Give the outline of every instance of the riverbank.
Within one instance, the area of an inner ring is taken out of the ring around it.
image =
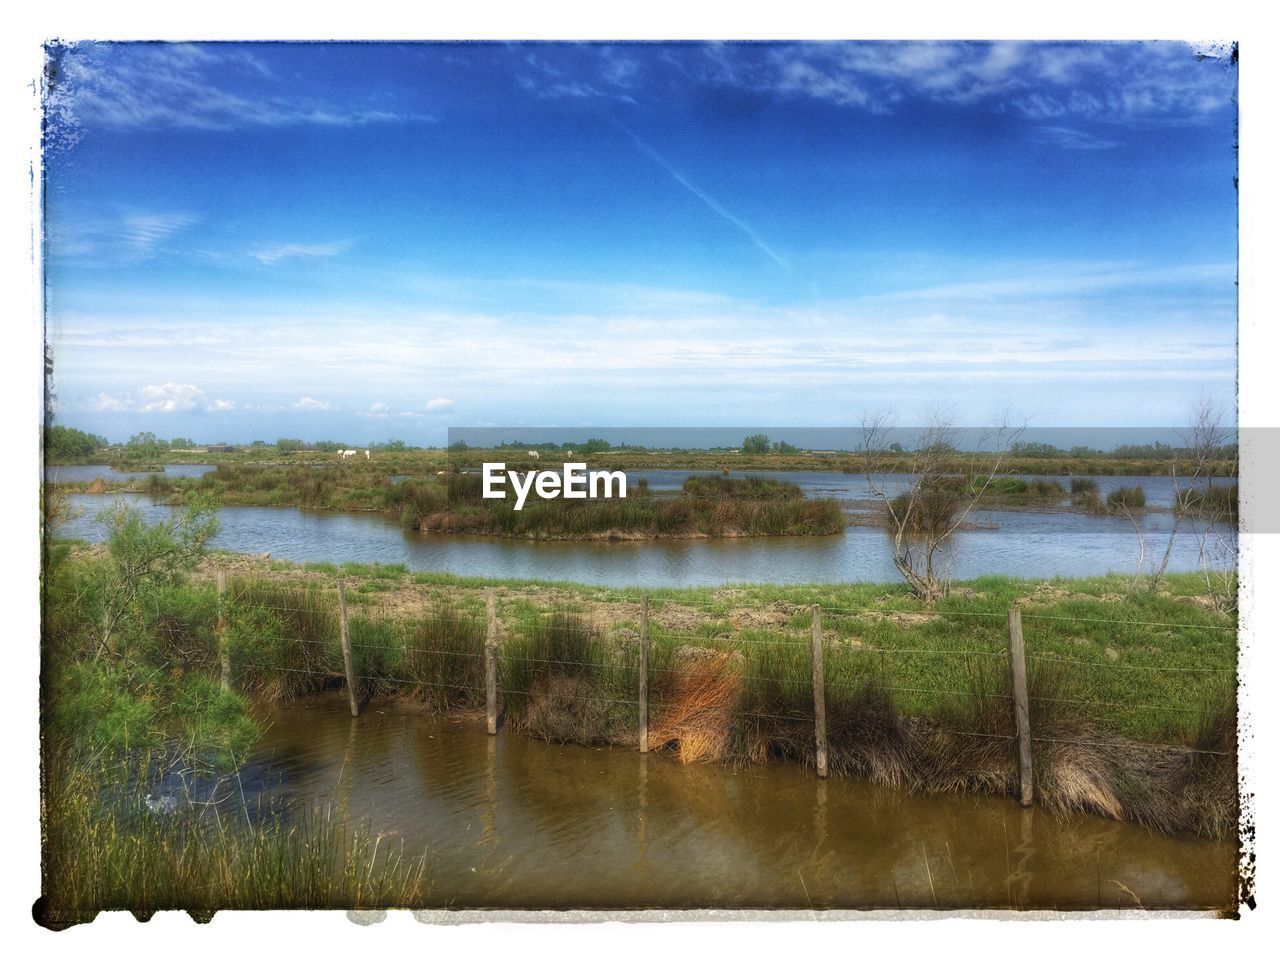
[[[822,606],[832,772],[919,792],[952,791],[1009,794],[1017,787],[1011,737],[1005,621],[1009,608],[1022,610],[1031,683],[1037,802],[1051,808],[1136,820],[1161,831],[1222,836],[1234,830],[1234,619],[1216,611],[1197,575],[1168,576],[1158,592],[1129,593],[1128,577],[1041,581],[991,577],[958,585],[934,609],[921,605],[898,584],[763,586],[648,591],[653,747],[683,762],[814,763],[809,643],[813,604]],[[229,572],[232,632],[239,631],[235,687],[254,697],[291,697],[323,689],[344,677],[336,620],[336,581],[344,580],[360,696],[406,698],[435,709],[478,716],[484,704],[481,670],[486,590],[494,593],[504,720],[511,731],[560,742],[633,746],[642,591],[526,581],[493,581],[405,571],[403,567],[303,565],[219,553],[206,560],[166,621],[214,667],[211,594],[216,568]],[[95,549],[77,548],[74,562],[93,564]]]

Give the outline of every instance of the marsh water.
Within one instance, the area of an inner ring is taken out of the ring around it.
[[[364,826],[404,852],[428,856],[431,900],[441,906],[555,908],[1007,908],[1229,908],[1236,894],[1235,849],[1231,842],[1168,838],[1135,825],[1082,816],[1060,818],[1005,798],[952,795],[913,796],[851,780],[818,781],[811,770],[784,763],[739,769],[716,765],[680,765],[669,758],[622,749],[547,744],[504,731],[491,738],[477,721],[439,718],[373,702],[354,720],[339,695],[321,695],[272,708],[263,717],[267,732],[242,777],[245,788],[306,806],[314,800],[350,824]]]
[[[378,514],[335,514],[288,508],[230,506],[221,509],[221,528],[214,547],[298,562],[399,563],[414,571],[437,571],[470,576],[571,581],[618,586],[674,587],[746,582],[800,583],[896,580],[887,533],[879,527],[854,525],[833,536],[636,541],[529,541],[406,532],[393,518]],[[1173,485],[1168,477],[1098,477],[1101,496],[1118,486],[1142,485],[1153,508],[1139,517],[1142,540],[1127,519],[1064,510],[981,510],[969,518],[981,528],[959,532],[944,561],[954,579],[970,579],[985,575],[1085,576],[1135,572],[1141,550],[1146,563],[1163,554],[1172,524]],[[851,515],[869,510],[866,477],[820,472],[758,473],[794,481],[810,496],[833,497],[846,502]],[[95,515],[115,497],[81,494],[71,499],[81,513],[61,526],[60,534],[96,542],[105,534]],[[1198,570],[1201,562],[1201,538],[1186,524],[1174,541],[1169,566],[1170,571]],[[1207,537],[1213,567],[1234,564],[1234,541],[1229,530]],[[629,479],[647,479],[654,491],[675,489],[691,471],[633,471]],[[170,507],[138,495],[128,497],[151,519],[168,516]],[[909,476],[878,477],[878,482],[890,495],[907,487]]]

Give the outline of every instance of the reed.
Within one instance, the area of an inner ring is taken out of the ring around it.
[[[181,793],[165,797],[163,804],[147,794],[154,770],[148,757],[122,771],[120,764],[77,760],[60,753],[46,766],[43,826],[42,895],[35,908],[36,922],[57,929],[89,921],[102,910],[129,910],[143,918],[158,910],[183,909],[204,920],[222,909],[349,909],[426,906],[429,898],[428,858],[364,829],[345,826],[329,810],[314,807],[292,812],[252,810],[231,800],[221,804],[195,801]]]
[[[1139,485],[1131,487],[1118,487],[1109,492],[1106,499],[1107,508],[1112,512],[1121,512],[1127,510],[1146,508],[1146,496],[1145,489]]]

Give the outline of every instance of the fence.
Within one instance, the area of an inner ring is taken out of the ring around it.
[[[886,696],[932,716],[933,730],[940,735],[1006,744],[1015,762],[1018,800],[1026,806],[1034,803],[1034,743],[1088,746],[1135,742],[1132,737],[1100,739],[1041,720],[1057,709],[1083,710],[1092,717],[1173,714],[1192,722],[1206,711],[1204,693],[1230,684],[1234,668],[1199,664],[1124,663],[1073,658],[1026,641],[1037,629],[1227,631],[1224,625],[1062,616],[1022,610],[899,614],[958,623],[953,644],[943,645],[884,645],[865,641],[867,617],[896,615],[831,605],[759,604],[742,623],[731,624],[706,600],[663,601],[660,611],[702,611],[704,619],[655,621],[651,596],[589,605],[585,613],[515,591],[503,591],[509,623],[500,619],[497,590],[467,591],[464,601],[381,599],[375,591],[349,598],[345,584],[280,587],[243,580],[232,584],[218,571],[218,657],[224,688],[253,676],[282,673],[343,684],[353,718],[375,690],[400,685],[428,691],[453,706],[484,707],[487,732],[495,736],[512,706],[522,709],[522,723],[618,742],[627,724],[641,753],[651,749],[654,717],[662,731],[706,731],[729,712],[753,722],[756,747],[811,758],[818,777],[827,777],[830,765],[829,709],[834,696],[837,726],[877,723],[874,696]],[[1110,699],[1031,681],[1035,669],[1114,673],[1108,682],[1088,681],[1091,691],[1111,689]],[[259,610],[279,619],[272,644],[256,643],[271,628],[259,622],[236,628],[237,610]],[[1233,748],[1151,742],[1142,749],[1227,756]],[[556,702],[553,716],[530,700],[539,691]],[[976,709],[941,709],[939,701],[979,703]],[[1138,670],[1148,675],[1141,684],[1115,678],[1135,675]],[[1162,700],[1133,698],[1139,687]]]

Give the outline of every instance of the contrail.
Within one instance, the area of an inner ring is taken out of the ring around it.
[[[790,266],[746,223],[725,208],[721,204],[690,181],[662,156],[654,150],[621,121],[611,117],[611,122],[628,135],[639,149],[687,190],[722,218],[738,228],[765,254],[778,265],[787,271],[791,270]]]

